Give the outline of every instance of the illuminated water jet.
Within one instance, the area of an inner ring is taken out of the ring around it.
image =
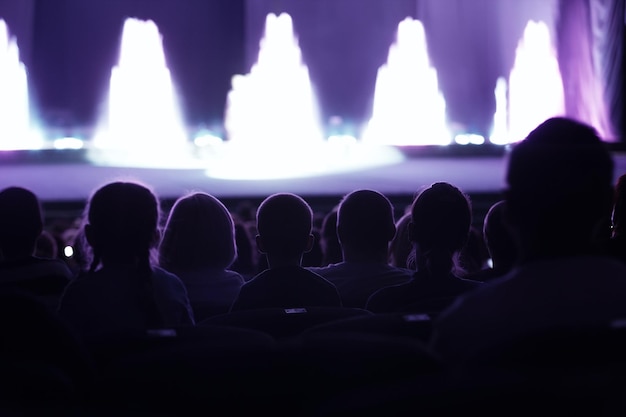
[[[10,36],[9,29],[5,21],[0,18],[0,150],[23,150],[42,149],[43,141],[35,135],[31,129],[30,123],[29,97],[26,68],[19,58],[19,51],[16,39]]]
[[[372,143],[388,145],[448,145],[451,141],[451,135],[447,127],[446,104],[442,94],[439,90],[437,72],[430,64],[424,27],[420,21],[407,17],[398,25],[396,42],[390,47],[387,63],[379,68],[376,82],[372,116],[361,138],[364,143]]]
[[[497,81],[494,93],[496,104],[496,109],[494,114],[492,131],[489,139],[491,143],[499,145],[504,145],[509,143],[508,120],[507,80],[501,76]]]
[[[229,143],[277,149],[284,146],[321,143],[324,139],[317,102],[313,90],[307,66],[303,62],[297,39],[294,34],[293,23],[290,15],[283,13],[279,15],[267,14],[264,37],[261,41],[258,59],[247,75],[235,75],[232,80],[232,88],[228,95],[225,113],[225,127]]]
[[[522,140],[537,126],[548,118],[564,115],[565,111],[563,84],[555,49],[552,43],[549,28],[544,22],[529,21],[526,26],[522,38],[517,46],[514,64],[509,76],[508,109],[508,134],[509,142],[516,142]]]
[[[258,59],[247,75],[235,75],[227,99],[224,128],[228,136],[224,142],[214,144],[205,151],[207,166],[206,174],[211,177],[234,179],[270,179],[308,177],[398,162],[403,158],[398,151],[389,147],[375,146],[361,146],[353,138],[343,137],[326,140],[320,119],[318,106],[307,67],[302,60],[302,55],[294,32],[292,19],[287,13],[278,15],[270,14],[266,16],[264,36],[260,43]]]
[[[91,143],[96,152],[92,152],[92,159],[105,164],[138,166],[154,166],[161,167],[185,165],[190,158],[190,145],[180,112],[174,88],[163,50],[161,35],[154,21],[129,18],[124,21],[118,64],[112,69],[105,120]]]

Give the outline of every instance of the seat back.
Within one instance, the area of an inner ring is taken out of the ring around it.
[[[336,332],[343,333],[352,332],[396,336],[415,338],[424,342],[428,342],[432,329],[431,317],[426,314],[396,313],[380,313],[371,315],[351,317],[320,324],[312,327],[305,331],[304,334],[324,332]]]
[[[259,330],[278,338],[295,336],[316,325],[346,318],[370,315],[374,314],[364,309],[341,307],[308,307],[304,308],[275,308],[248,310],[236,311],[212,317],[199,323],[199,327],[210,325],[231,326]]]

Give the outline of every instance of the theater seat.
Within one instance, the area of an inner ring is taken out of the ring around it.
[[[430,336],[432,329],[432,324],[430,316],[423,314],[399,313],[379,313],[379,314],[351,317],[320,324],[312,327],[306,330],[305,334],[320,332],[337,332],[341,333],[350,332],[354,332],[406,337],[415,338],[422,341],[427,342]]]
[[[341,307],[307,307],[305,308],[291,308],[287,309],[277,308],[236,311],[212,317],[199,323],[198,326],[217,325],[238,327],[259,330],[267,333],[277,338],[293,337],[316,325],[346,318],[369,316],[373,314],[365,309]]]

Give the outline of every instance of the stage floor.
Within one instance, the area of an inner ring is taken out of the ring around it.
[[[320,174],[308,177],[257,180],[249,179],[220,179],[207,176],[204,168],[176,169],[97,166],[87,163],[79,158],[73,160],[40,154],[34,158],[32,153],[28,158],[4,158],[0,163],[0,188],[16,185],[28,188],[35,192],[46,205],[81,205],[94,189],[110,181],[121,179],[130,180],[134,179],[150,185],[163,200],[171,200],[190,191],[205,191],[225,200],[250,199],[261,199],[275,192],[292,192],[310,198],[339,197],[355,189],[368,188],[380,191],[391,197],[410,197],[421,187],[437,181],[445,181],[454,184],[470,195],[496,195],[504,188],[504,176],[507,157],[506,152],[500,155],[410,155],[400,162],[383,166],[378,166],[337,173]],[[615,178],[626,171],[626,153],[616,153],[614,155],[616,163]]]

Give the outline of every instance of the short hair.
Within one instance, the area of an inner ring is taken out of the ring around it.
[[[86,208],[88,224],[97,235],[98,247],[93,247],[95,258],[92,264],[93,270],[106,252],[109,256],[127,259],[139,256],[149,261],[151,254],[151,250],[156,246],[155,235],[158,230],[160,219],[160,204],[155,194],[145,185],[135,182],[115,181],[107,184],[96,190],[89,200]]]
[[[354,191],[346,195],[339,204],[337,215],[337,228],[339,239],[342,245],[347,245],[363,251],[370,251],[382,247],[386,250],[395,233],[394,208],[389,199],[378,191],[363,189]]]
[[[300,196],[290,193],[277,193],[268,197],[259,205],[256,216],[257,220],[257,231],[264,243],[267,253],[275,253],[292,256],[304,253],[307,248],[308,240],[312,230],[313,212],[308,203]]]
[[[237,252],[235,241],[235,229],[233,219],[229,211],[221,201],[212,195],[201,192],[194,192],[178,199],[171,208],[164,230],[162,239],[159,249],[159,262],[162,267],[173,272],[203,267],[227,268],[234,262]]]
[[[506,201],[500,199],[490,207],[483,221],[483,236],[489,253],[492,259],[513,261],[516,255],[517,249],[514,238],[506,223],[505,211],[506,209]]]
[[[31,191],[25,188],[14,186],[3,189],[0,193],[0,248],[5,253],[17,253],[34,252],[37,240],[43,231],[43,217],[40,202],[37,196]]]
[[[418,244],[421,251],[429,251],[434,249],[447,251],[453,253],[461,250],[467,242],[469,236],[472,219],[472,211],[469,197],[456,187],[448,183],[438,181],[418,194],[411,207],[412,232],[412,240]]]
[[[579,224],[590,219],[587,214],[597,215],[607,200],[612,197],[614,163],[608,149],[593,127],[568,118],[559,117],[548,119],[537,127],[521,142],[514,146],[510,154],[506,176],[508,187],[506,191],[507,204],[516,219],[527,218],[534,222],[538,217],[547,218],[546,214],[565,216]]]

